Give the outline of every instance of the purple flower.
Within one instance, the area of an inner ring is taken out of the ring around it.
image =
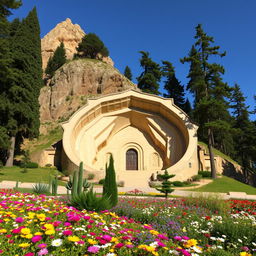
[[[99,247],[95,246],[89,246],[88,248],[88,252],[93,253],[97,253],[99,251]]]
[[[179,241],[183,239],[179,236],[174,236],[174,238],[172,239]]]

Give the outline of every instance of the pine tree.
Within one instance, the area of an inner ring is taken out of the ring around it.
[[[192,109],[189,99],[187,98],[184,105],[183,109],[191,118],[192,114]]]
[[[8,86],[7,90],[5,90],[7,102],[7,121],[6,126],[8,129],[11,143],[11,147],[8,154],[8,158],[6,162],[6,166],[12,166],[13,162],[14,149],[18,147],[18,144],[23,141],[16,141],[16,138],[33,138],[37,136],[39,131],[39,106],[38,99],[42,85],[42,69],[41,50],[40,29],[38,21],[36,9],[34,8],[21,23],[11,37],[10,42],[12,61],[12,67],[14,75]]]
[[[88,58],[95,59],[109,56],[109,52],[105,45],[104,44],[97,35],[93,33],[89,33],[83,37],[77,48],[78,55],[77,53],[76,57],[84,58]]]
[[[23,3],[19,0],[1,0],[0,3],[0,19],[3,18],[5,18],[11,15],[13,13],[9,10],[11,9],[15,9],[19,8],[22,4]]]
[[[161,188],[157,188],[158,192],[159,190],[160,192],[165,194],[165,198],[167,199],[168,195],[169,194],[174,191],[171,187],[172,186],[172,182],[169,181],[169,179],[174,177],[176,175],[169,175],[168,171],[166,169],[164,174],[159,174],[158,177],[163,180],[162,185],[162,187]]]
[[[54,52],[53,56],[49,58],[46,69],[45,68],[45,73],[49,75],[49,78],[53,77],[54,74],[56,70],[60,68],[60,67],[66,63],[66,53],[63,42],[62,43],[61,41],[60,46],[58,46]]]
[[[143,55],[142,56],[140,60],[140,64],[141,66],[144,70],[141,74],[137,79],[138,83],[138,88],[139,88],[144,92],[145,92],[158,95],[159,93],[159,83],[161,79],[161,71],[160,67],[157,63],[153,62],[151,58],[149,57],[149,53],[147,52],[141,51],[139,52]]]
[[[131,70],[128,65],[127,67],[126,65],[124,72],[124,76],[130,80],[131,82],[132,80],[132,75]]]
[[[106,174],[103,187],[103,195],[110,199],[111,205],[112,207],[116,205],[118,201],[118,194],[117,190],[116,177],[115,173],[113,156],[111,155],[110,154],[109,164],[107,168],[106,169]]]
[[[181,63],[190,62],[190,69],[188,77],[191,79],[188,84],[188,88],[194,95],[195,99],[193,116],[199,124],[199,133],[201,137],[207,139],[210,158],[212,178],[216,178],[216,170],[214,160],[214,156],[212,148],[217,137],[214,134],[220,135],[218,144],[222,144],[220,146],[224,147],[223,139],[229,137],[230,141],[233,136],[229,136],[231,133],[230,116],[228,112],[228,104],[225,99],[230,96],[230,89],[227,84],[223,82],[221,77],[224,73],[224,68],[220,65],[216,63],[210,63],[209,61],[210,57],[217,56],[223,57],[227,53],[219,53],[219,46],[211,46],[214,41],[213,37],[208,36],[203,30],[202,26],[200,23],[196,28],[195,43],[192,47],[188,57],[181,59]],[[232,141],[228,144],[232,145]]]
[[[162,61],[163,66],[162,69],[162,74],[166,79],[166,81],[164,83],[164,89],[165,89],[167,93],[163,95],[165,96],[163,97],[173,98],[174,102],[174,104],[184,110],[185,99],[184,98],[185,93],[184,92],[184,86],[181,85],[180,81],[178,81],[177,77],[176,79],[175,70],[172,64],[173,63],[171,63],[167,61]]]

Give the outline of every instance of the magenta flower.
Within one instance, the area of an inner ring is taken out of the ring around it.
[[[27,253],[23,256],[32,256],[36,255],[32,252],[28,252],[30,253]]]
[[[45,248],[41,249],[38,253],[38,256],[47,255],[48,253],[48,252],[47,248]]]
[[[38,246],[40,249],[48,247],[47,246],[47,244],[43,243],[41,244],[38,245]]]
[[[173,239],[179,241],[183,239],[179,236],[174,236]]]
[[[20,223],[24,222],[24,219],[21,217],[17,217],[15,220],[15,222]]]
[[[180,237],[184,240],[189,240],[190,238],[186,236],[185,236]]]
[[[159,238],[163,240],[168,240],[168,237],[162,234],[158,234],[158,238]]]
[[[42,236],[38,235],[36,235],[32,237],[31,241],[34,243],[38,242],[38,241],[42,240]]]
[[[64,230],[63,233],[63,235],[68,236],[73,234],[74,233],[70,230]]]
[[[166,244],[165,244],[160,241],[158,241],[158,246],[162,247],[166,247]]]
[[[111,236],[107,235],[103,235],[102,237],[105,241],[110,242],[112,238]]]
[[[123,243],[119,243],[115,245],[115,248],[120,248],[124,246],[124,244]]]
[[[99,247],[95,246],[89,246],[88,248],[88,252],[93,253],[97,253],[99,251]]]

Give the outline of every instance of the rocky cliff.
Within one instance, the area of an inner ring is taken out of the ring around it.
[[[85,34],[85,33],[82,29],[78,24],[73,24],[71,20],[68,17],[66,20],[56,25],[56,27],[50,31],[47,35],[45,35],[41,42],[42,56],[43,68],[44,70],[47,65],[48,59],[52,56],[57,47],[59,46],[62,41],[63,43],[66,51],[66,55],[67,59],[72,59],[74,54],[75,52],[76,54],[76,48],[82,39]],[[114,64],[111,58],[109,57],[105,57],[107,58],[103,58],[103,61],[113,66]]]
[[[58,70],[56,72],[53,78],[48,82],[47,86],[43,87],[39,98],[40,108],[40,118],[42,123],[50,121],[65,120],[80,107],[86,103],[88,97],[94,96],[100,94],[107,94],[122,91],[131,88],[137,88],[134,84],[120,73],[117,69],[110,65],[98,60],[88,59],[79,59],[68,62]]]

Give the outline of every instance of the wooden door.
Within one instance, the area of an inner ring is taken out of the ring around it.
[[[134,149],[129,149],[126,153],[126,170],[138,170],[138,154],[136,150]]]

